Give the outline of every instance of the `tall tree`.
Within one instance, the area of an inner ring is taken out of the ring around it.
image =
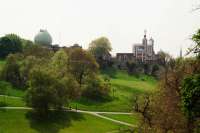
[[[2,70],[2,77],[4,80],[9,82],[16,87],[20,87],[21,79],[20,72],[20,68],[18,56],[13,54],[11,54],[7,57],[6,62],[6,64],[4,66]]]
[[[0,58],[5,58],[8,54],[13,53],[13,54],[18,52],[22,52],[22,42],[20,37],[14,34],[9,34],[1,38],[0,39]]]
[[[95,60],[93,56],[88,52],[80,48],[75,48],[71,50],[69,57],[70,71],[77,81],[79,84],[81,89],[82,85],[87,77],[87,76],[91,75],[95,73],[97,73],[98,69],[98,65]]]
[[[108,38],[104,37],[99,37],[101,38],[97,38],[97,39],[92,41],[89,45],[89,50],[95,57],[97,61],[100,65],[102,68],[104,64],[103,64],[107,57],[108,58],[110,55],[110,53],[112,49],[110,41],[109,42]]]
[[[61,110],[65,104],[66,105],[69,101],[69,99],[73,98],[74,94],[74,89],[75,91],[78,87],[77,82],[70,77],[66,76],[65,76],[61,78],[57,71],[52,70],[51,67],[37,66],[35,66],[32,70],[30,75],[29,86],[29,90],[28,88],[26,99],[27,105],[33,107],[38,113],[42,115],[46,115],[50,110],[48,109],[52,108],[57,110]]]

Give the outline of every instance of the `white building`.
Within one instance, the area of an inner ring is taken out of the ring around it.
[[[144,37],[142,41],[142,43],[138,43],[133,45],[133,55],[134,55],[136,60],[138,61],[145,62],[150,62],[154,60],[155,60],[154,44],[154,42],[153,38],[151,38],[148,40],[146,36],[146,32],[145,31]]]

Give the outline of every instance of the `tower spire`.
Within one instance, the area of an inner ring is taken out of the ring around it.
[[[180,52],[180,58],[182,58],[182,47],[181,45]]]

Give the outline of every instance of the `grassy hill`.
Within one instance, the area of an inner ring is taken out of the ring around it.
[[[63,133],[67,132],[74,133],[104,133],[116,131],[120,128],[128,128],[128,127],[117,124],[107,120],[96,117],[91,115],[78,113],[66,113],[61,116],[58,114],[52,117],[45,121],[37,121],[32,118],[30,114],[27,110],[4,110],[0,109],[0,133],[35,133]],[[74,108],[78,107],[78,109],[94,111],[107,111],[126,112],[131,111],[132,105],[131,99],[136,95],[147,93],[154,91],[157,81],[152,77],[144,75],[136,76],[129,76],[126,72],[122,71],[112,71],[108,71],[102,72],[102,76],[105,75],[109,75],[111,78],[112,90],[116,90],[111,92],[112,100],[108,101],[101,102],[97,102],[84,98],[74,101],[72,101],[70,105]],[[25,92],[19,89],[14,88],[8,83],[0,80],[0,86],[7,87],[8,90],[7,95],[16,97],[8,97],[0,96],[0,101],[6,101],[6,106],[15,106],[22,107],[26,105],[23,99]],[[137,124],[139,120],[138,114],[128,115],[124,115],[102,114],[106,117],[125,122],[132,124]],[[6,62],[2,61],[0,63],[0,67]],[[19,96],[21,98],[15,98]]]
[[[111,81],[113,91],[114,89],[114,93],[112,92],[111,91],[111,96],[114,98],[110,101],[102,102],[97,102],[89,100],[85,98],[82,98],[76,101],[71,102],[71,106],[75,108],[76,106],[80,109],[84,110],[101,111],[120,111],[124,112],[131,111],[132,106],[132,102],[131,101],[134,96],[134,95],[138,95],[146,93],[152,92],[156,86],[157,82],[153,77],[145,75],[140,75],[139,77],[133,76],[128,75],[126,72],[122,71],[116,71],[111,77]],[[109,74],[109,70],[108,72],[103,72],[103,75],[107,75]]]

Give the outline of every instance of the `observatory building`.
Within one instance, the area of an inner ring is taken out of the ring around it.
[[[50,34],[49,34],[47,30],[45,30],[41,29],[37,35],[36,33],[36,37],[35,35],[34,40],[35,44],[44,45],[44,46],[48,46],[52,45],[52,38]]]
[[[117,53],[117,60],[122,66],[126,64],[124,63],[130,62],[128,61],[135,62],[148,63],[152,63],[157,60],[156,55],[154,49],[154,42],[153,38],[147,39],[146,31],[145,30],[144,36],[142,40],[142,43],[138,43],[134,44],[132,50],[133,50],[132,53]]]

